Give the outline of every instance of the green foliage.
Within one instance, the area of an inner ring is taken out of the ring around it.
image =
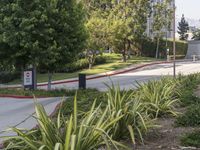
[[[46,97],[44,96],[51,97],[57,97],[70,96],[74,96],[76,92],[76,90],[59,89],[51,90],[52,91],[40,90],[36,90],[32,91],[30,90],[16,89],[12,88],[14,89],[6,89],[0,88],[0,94],[5,95],[10,95],[27,96],[33,96],[33,95],[37,97]],[[81,94],[86,93],[94,93],[99,92],[98,90],[94,89],[87,89],[85,90],[79,90],[77,91]]]
[[[159,56],[159,52],[160,40],[164,35],[166,33],[164,32],[172,30],[169,28],[172,26],[168,27],[170,24],[171,26],[172,14],[173,10],[169,9],[167,9],[169,5],[171,5],[172,0],[165,0],[161,2],[157,2],[153,7],[153,25],[152,29],[155,36],[156,42],[156,53],[155,55],[157,59]],[[166,29],[166,31],[165,31],[162,30],[165,29]]]
[[[180,126],[184,126],[186,127],[191,126],[193,127],[200,126],[200,104],[197,104],[193,105],[189,106],[189,107],[185,113],[177,118],[176,123],[176,125]]]
[[[108,0],[98,1],[85,0],[84,2],[86,9],[88,13],[88,21],[87,25],[90,35],[89,46],[90,44],[90,49],[94,47],[107,48],[112,48],[113,51],[122,53],[124,62],[126,61],[126,57],[129,50],[134,50],[138,48],[136,43],[140,40],[143,34],[145,33],[147,18],[150,12],[150,2],[147,0],[140,1],[136,0],[132,1],[133,0],[121,1],[112,1]]]
[[[60,72],[73,72],[85,69],[88,69],[89,63],[90,62],[86,59],[81,59],[77,61],[66,65],[65,66],[62,70],[58,71]],[[106,64],[104,63],[106,63],[108,58],[105,56],[97,56],[95,60],[94,65]]]
[[[80,52],[84,47],[86,36],[84,22],[84,14],[81,3],[71,0],[66,1],[62,0],[53,0],[55,1],[44,0],[42,1],[34,0],[30,2],[25,2],[21,0],[6,1],[8,0],[0,2],[1,9],[0,14],[1,21],[0,22],[0,42],[4,47],[1,58],[6,54],[10,57],[5,57],[6,60],[11,59],[14,64],[18,67],[24,67],[27,65],[32,64],[36,65],[41,64],[49,71],[54,71],[59,66],[71,62],[78,52]]]
[[[200,103],[200,99],[194,95],[194,89],[196,89],[198,84],[200,84],[200,76],[197,72],[197,74],[187,75],[189,76],[183,76],[179,75],[178,79],[180,83],[180,89],[185,92],[181,92],[180,100],[183,106],[187,106],[192,104],[196,104]]]
[[[23,131],[16,128],[11,129],[19,135],[17,136],[8,138],[11,142],[7,143],[6,149],[26,150],[31,149],[36,150],[40,149],[51,150],[53,149],[58,150],[84,150],[97,149],[103,146],[109,149],[112,144],[117,150],[118,145],[123,146],[119,143],[112,140],[110,136],[107,134],[113,124],[115,124],[122,116],[116,117],[118,118],[111,119],[107,117],[108,109],[105,109],[103,112],[100,108],[100,106],[96,107],[94,102],[89,112],[86,112],[83,118],[79,120],[77,110],[78,109],[76,95],[74,101],[74,110],[72,115],[71,113],[70,119],[65,119],[59,111],[56,121],[52,120],[47,114],[45,110],[42,105],[36,103],[35,109],[36,113],[36,118],[38,122],[38,128],[41,136],[35,136],[33,134],[36,130],[29,131],[25,134]]]
[[[4,71],[0,72],[0,84],[7,83],[12,81],[15,80],[15,79],[20,77],[20,73],[18,72],[11,72],[7,71]]]
[[[141,43],[141,52],[142,56],[154,57],[156,52],[156,42],[151,40],[152,39],[143,39]],[[161,40],[159,46],[159,51],[161,55],[161,57],[166,57],[166,50],[168,47],[170,51],[170,55],[174,54],[173,53],[173,41],[169,40],[165,41],[166,40]],[[188,48],[188,44],[185,42],[180,41],[176,41],[176,55],[180,55],[184,57],[187,53]],[[166,41],[168,46],[166,49]]]
[[[81,114],[85,112],[89,111],[89,110],[94,102],[94,100],[96,100],[96,104],[99,105],[101,104],[101,107],[104,108],[106,107],[106,94],[97,90],[93,89],[89,90],[82,90],[77,92],[77,106],[79,109],[79,111]],[[64,116],[69,116],[72,112],[73,114],[73,97],[69,97],[66,101],[63,102],[62,106],[61,111]]]
[[[200,148],[200,131],[196,131],[192,133],[189,133],[185,135],[181,138],[181,141],[182,145],[186,146],[190,146]]]
[[[183,14],[180,23],[179,21],[178,32],[180,36],[179,37],[180,40],[187,40],[188,38],[188,34],[186,34],[189,29],[189,25],[187,21],[186,22],[185,18]]]
[[[120,91],[120,87],[119,86],[115,87],[113,84],[110,88],[108,85],[107,102],[109,113],[109,117],[114,118],[121,116],[123,116],[112,128],[112,134],[114,139],[118,139],[119,140],[127,136],[129,132],[131,136],[133,144],[136,145],[136,138],[138,142],[139,141],[143,142],[143,137],[144,133],[146,133],[152,125],[152,121],[149,117],[145,112],[145,104],[143,103],[139,100],[134,99],[133,94],[133,92],[125,91]]]
[[[177,87],[179,83],[177,81],[170,78],[164,78],[158,81],[149,81],[148,83],[144,84],[139,84],[138,82],[138,89],[136,92],[136,99],[139,99],[143,101],[146,105],[147,113],[152,115],[152,116],[156,118],[157,117],[164,114],[168,114],[177,115],[177,112],[175,111],[175,107],[179,101],[178,96],[180,91],[179,91]]]
[[[180,116],[176,119],[175,124],[176,126],[191,127],[199,127],[200,125],[200,98],[195,96],[194,93],[194,91],[200,83],[200,76],[198,73],[196,74],[185,76],[179,76],[178,79],[181,83],[181,90],[183,91],[181,95],[180,99],[183,105],[184,106],[188,106],[186,112]],[[199,131],[194,131],[196,132],[188,133],[182,137],[181,138],[181,144],[184,146],[189,146],[200,147],[200,135]]]

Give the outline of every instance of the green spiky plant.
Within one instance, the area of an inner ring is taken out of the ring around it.
[[[152,120],[150,120],[149,116],[145,113],[144,109],[145,107],[143,103],[139,100],[134,99],[133,96],[133,92],[122,90],[121,92],[120,87],[121,86],[116,86],[112,85],[113,86],[107,86],[108,88],[108,94],[107,92],[108,100],[107,98],[108,103],[109,117],[115,118],[120,116],[123,115],[123,118],[118,121],[113,127],[111,131],[112,131],[112,137],[117,140],[122,139],[127,136],[131,138],[133,145],[133,147],[136,147],[136,142],[143,142],[143,135],[153,124]]]
[[[108,111],[107,107],[103,112],[100,107],[101,106],[95,107],[95,101],[89,112],[85,113],[84,117],[80,120],[77,119],[77,100],[75,95],[74,104],[74,111],[70,118],[65,120],[59,111],[56,121],[51,119],[47,114],[41,104],[36,103],[35,107],[36,113],[36,118],[38,122],[38,128],[30,131],[26,130],[26,131],[15,128],[12,128],[12,131],[16,132],[18,136],[12,137],[7,137],[7,140],[9,140],[5,149],[24,150],[67,150],[90,150],[97,149],[101,147],[105,147],[110,150],[112,145],[117,150],[119,146],[122,147],[126,147],[121,144],[111,139],[111,138],[108,134],[114,124],[120,120],[124,116],[120,115],[117,117],[112,119],[107,117]]]
[[[142,84],[138,83],[138,89],[135,95],[136,98],[139,99],[145,103],[146,103],[146,108],[147,114],[151,114],[153,118],[156,118],[164,114],[170,114],[176,116],[177,114],[176,110],[175,112],[175,107],[179,102],[180,89],[178,88],[179,86],[179,82],[170,78],[163,78],[163,79],[156,81],[149,81],[148,83]]]

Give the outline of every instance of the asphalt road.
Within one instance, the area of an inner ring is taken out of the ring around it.
[[[150,80],[158,79],[164,76],[172,76],[173,74],[173,64],[171,63],[167,63],[163,64],[158,64],[146,67],[145,67],[141,69],[126,73],[112,76],[89,80],[87,82],[87,88],[96,88],[102,91],[104,91],[107,89],[105,85],[105,83],[111,85],[112,83],[116,85],[119,84],[122,89],[126,89],[135,88],[137,82],[146,82]],[[187,75],[188,74],[200,72],[200,62],[177,62],[176,65],[176,72],[177,76],[179,74]],[[58,85],[53,85],[52,88],[56,88],[57,89],[62,88],[73,89],[77,89],[78,87],[78,82],[74,82],[76,83],[69,83]],[[46,85],[45,87],[41,87],[43,88],[47,88]]]
[[[34,100],[32,99],[22,99],[4,98],[0,98],[0,137],[6,136],[15,135],[14,133],[10,132],[3,132],[10,127],[14,127],[27,129],[31,129],[36,126],[37,123],[33,116],[35,111],[34,110]],[[37,99],[37,102],[41,103],[45,108],[45,109],[49,115],[55,110],[56,105],[60,102],[62,98],[43,98],[41,99]],[[0,138],[0,143],[3,139]]]

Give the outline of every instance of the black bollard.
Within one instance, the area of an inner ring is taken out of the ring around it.
[[[86,74],[79,74],[79,89],[86,89]]]

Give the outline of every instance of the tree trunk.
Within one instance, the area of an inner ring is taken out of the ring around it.
[[[129,40],[128,41],[128,59],[132,58],[131,57],[131,51],[130,49],[131,45],[130,47],[131,44]]]
[[[156,52],[156,59],[158,59],[159,49],[160,39],[161,38],[157,37],[157,41]]]
[[[25,67],[21,66],[21,80],[22,88],[24,88],[24,68]]]
[[[37,71],[35,63],[33,66],[34,75],[33,73],[34,80],[33,78],[34,82],[34,84],[33,82],[34,86],[34,90],[37,90]]]
[[[48,71],[48,91],[52,90],[51,89],[51,87],[52,77],[53,73],[52,73]]]
[[[89,63],[89,69],[93,68],[92,67],[92,63]]]
[[[122,54],[122,58],[123,62],[124,62],[128,61],[126,59],[126,50],[123,50]]]
[[[127,61],[126,56],[126,40],[124,40],[124,48],[122,52],[122,56],[123,62],[126,62]]]

